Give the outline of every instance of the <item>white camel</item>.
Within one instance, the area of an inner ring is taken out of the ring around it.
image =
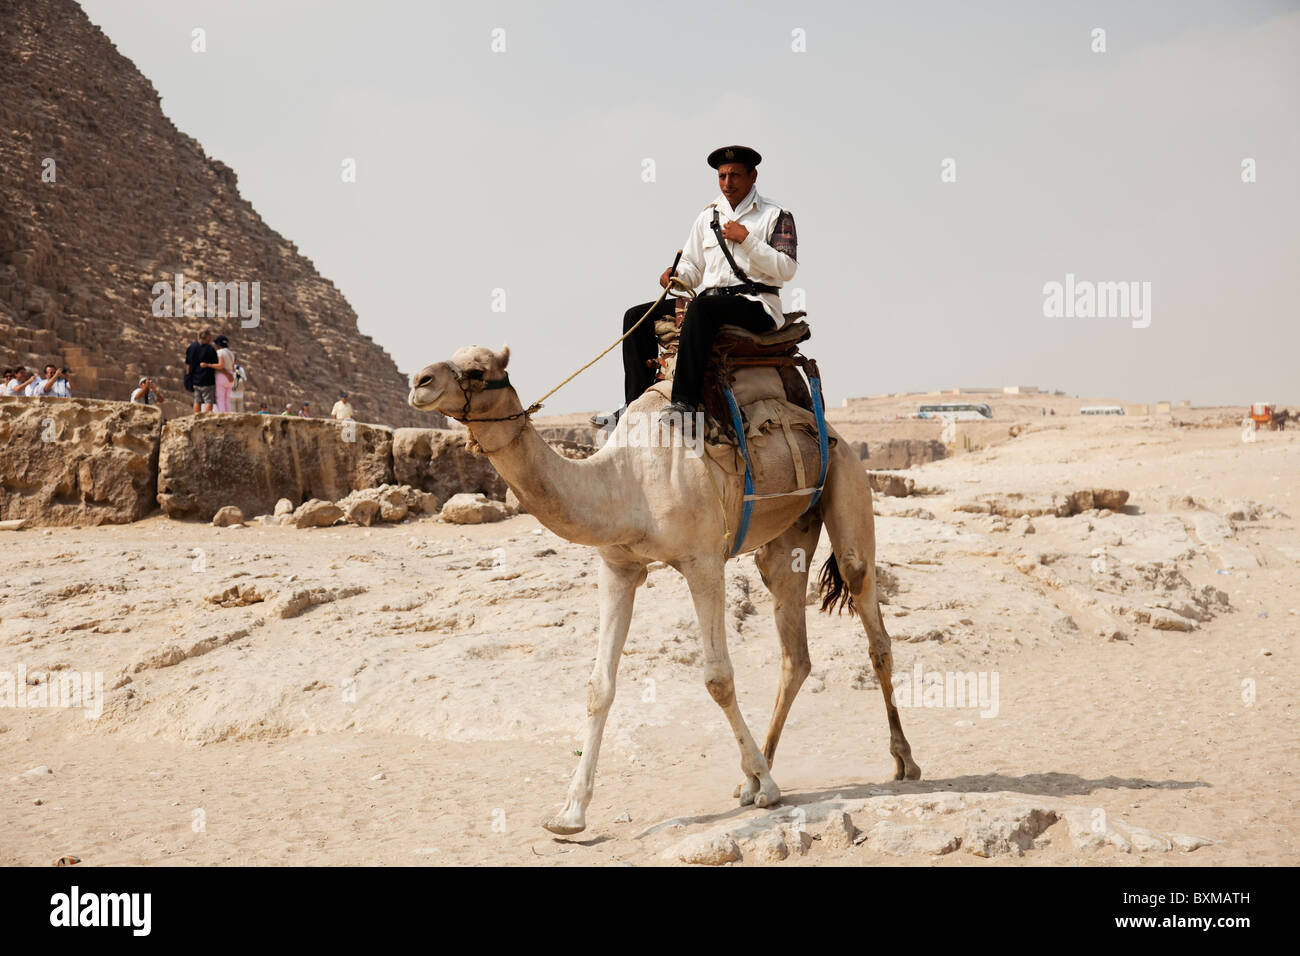
[[[760,751],[737,705],[725,629],[725,566],[730,553],[725,530],[738,527],[743,493],[740,477],[722,475],[684,447],[629,447],[626,431],[639,414],[655,422],[666,398],[652,389],[631,405],[607,445],[587,460],[571,460],[555,452],[532,427],[506,372],[510,351],[471,346],[415,374],[408,401],[417,410],[436,411],[462,422],[526,509],[554,533],[570,541],[596,547],[599,555],[600,636],[597,657],[587,692],[588,731],[564,806],[542,825],[555,834],[571,834],[584,830],[604,727],[615,693],[616,673],[630,625],[636,588],[646,580],[648,564],[659,561],[678,570],[687,580],[700,625],[706,688],[725,714],[739,743],[744,780],[738,791],[741,805],[771,806],[781,795],[770,773],[780,735],[794,698],[810,671],[805,614],[808,568],[824,522],[834,551],[821,572],[822,610],[845,604],[860,617],[869,639],[869,653],[885,701],[895,779],[919,779],[922,772],[912,757],[893,698],[891,647],[880,611],[876,587],[874,524],[868,476],[843,440],[834,441],[823,493],[809,514],[807,495],[757,500],[745,542],[774,601],[783,666],[764,748]],[[797,473],[785,442],[773,441],[752,448],[760,493],[793,490]],[[816,438],[796,430],[807,473],[815,475],[820,462]]]

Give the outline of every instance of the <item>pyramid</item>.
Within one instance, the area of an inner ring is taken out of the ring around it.
[[[184,350],[201,327],[228,334],[238,362],[248,370],[247,410],[264,400],[272,413],[306,400],[317,417],[327,414],[341,389],[350,392],[359,420],[393,426],[446,427],[441,416],[417,412],[406,404],[407,382],[385,350],[357,329],[357,316],[340,291],[240,196],[235,171],[207,155],[197,141],[179,131],[161,110],[159,93],[72,0],[0,0],[0,328],[0,365],[42,366],[48,362],[70,368],[77,397],[126,400],[141,375],[155,378],[166,399],[163,412],[170,417],[188,412],[191,396],[182,388]],[[199,284],[246,282],[247,304],[255,281],[261,296],[256,327],[237,314],[222,317],[185,315],[185,301],[163,302],[160,283],[175,287],[177,275]]]

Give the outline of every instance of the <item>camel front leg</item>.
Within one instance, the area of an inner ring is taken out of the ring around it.
[[[647,578],[645,565],[616,565],[603,557],[599,573],[600,617],[600,635],[596,662],[588,684],[587,703],[588,721],[585,742],[562,809],[542,824],[544,828],[561,836],[585,830],[585,814],[593,792],[597,760],[607,717],[615,695],[616,674],[629,629],[636,588]]]
[[[700,561],[682,567],[692,594],[700,627],[706,686],[711,696],[724,711],[741,751],[742,769],[752,787],[752,803],[762,808],[779,802],[780,790],[771,778],[767,762],[744,721],[735,698],[734,671],[726,645],[725,618],[725,563],[720,559],[709,561]]]

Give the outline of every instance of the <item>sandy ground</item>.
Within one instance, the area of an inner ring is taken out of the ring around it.
[[[901,717],[925,779],[894,784],[882,703],[856,620],[809,613],[813,673],[792,712],[773,771],[784,798],[777,812],[736,806],[740,757],[702,682],[691,603],[676,571],[656,568],[639,597],[584,834],[560,840],[537,825],[562,801],[580,744],[597,617],[594,552],[560,540],[527,515],[486,526],[453,526],[432,518],[369,529],[214,528],[154,518],[126,527],[0,532],[0,677],[26,670],[29,694],[76,671],[102,674],[105,700],[97,720],[74,708],[0,706],[0,864],[45,865],[70,852],[87,864],[655,864],[680,860],[683,840],[730,831],[745,850],[737,865],[893,864],[946,866],[1300,864],[1296,638],[1300,623],[1300,434],[1263,432],[1246,444],[1238,427],[1181,427],[1149,418],[1097,421],[1061,415],[989,448],[907,471],[930,495],[877,499],[878,557],[884,572],[897,675],[965,672],[997,679],[996,707],[905,706]],[[739,700],[752,730],[761,738],[776,686],[779,658],[768,597],[748,556],[728,566],[729,626]],[[1122,488],[1132,493],[1123,511],[1012,519],[958,510],[981,494],[1045,496],[1087,488]],[[827,806],[845,807],[859,841],[837,840],[820,824]],[[832,412],[848,438],[871,438],[870,416],[857,409]],[[990,814],[1011,840],[978,845]],[[808,819],[805,837],[789,828],[795,810]],[[1090,840],[1077,821],[1101,820]]]

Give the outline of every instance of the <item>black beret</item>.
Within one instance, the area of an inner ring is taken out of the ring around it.
[[[707,161],[711,167],[717,169],[723,164],[737,162],[751,168],[757,166],[762,160],[761,155],[753,149],[745,146],[734,145],[718,148],[709,154]]]

